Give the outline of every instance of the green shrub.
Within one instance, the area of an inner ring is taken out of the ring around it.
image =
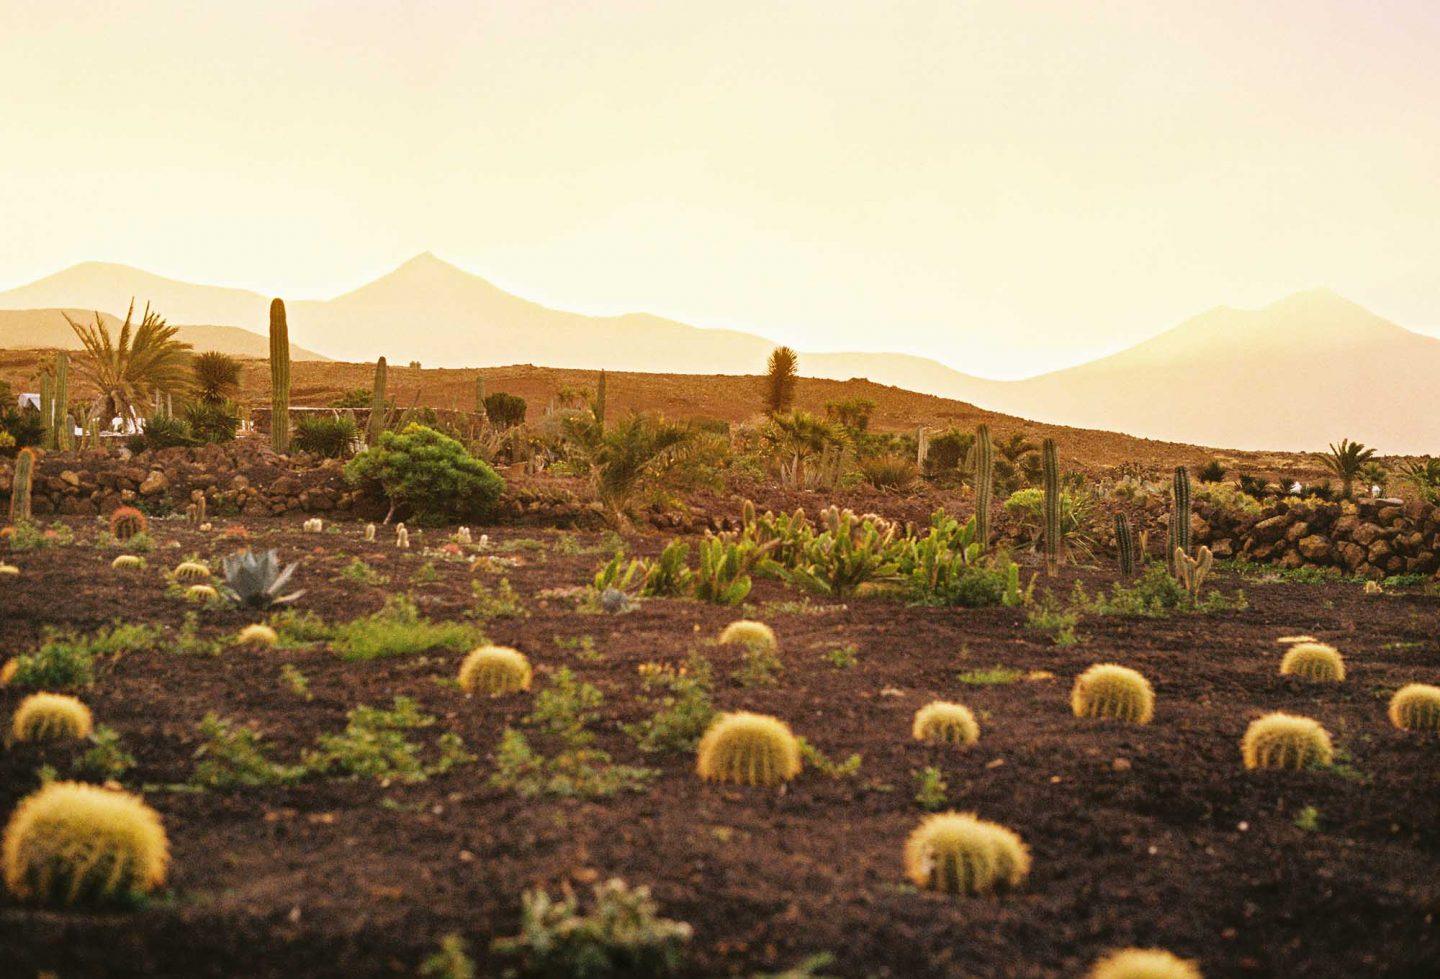
[[[223,791],[236,788],[291,784],[306,775],[304,767],[282,765],[272,761],[266,756],[261,736],[250,728],[237,725],[211,712],[202,719],[198,730],[205,741],[195,752],[197,762],[190,783],[205,789]]]
[[[292,445],[295,449],[331,458],[343,458],[349,455],[359,436],[355,420],[348,415],[330,416],[308,416],[301,418],[294,431]]]
[[[486,396],[483,401],[487,418],[492,426],[502,429],[512,428],[524,423],[527,410],[527,404],[524,398],[503,392],[495,392]]]
[[[654,713],[643,721],[626,727],[625,731],[634,738],[642,751],[653,753],[692,752],[716,715],[712,699],[713,673],[710,663],[697,653],[692,655],[681,668],[651,664],[642,665],[642,684],[647,692],[657,695]]]
[[[317,748],[305,756],[306,767],[312,772],[417,782],[448,771],[456,765],[476,760],[466,751],[462,740],[453,733],[442,734],[437,741],[438,759],[426,764],[420,756],[420,747],[406,738],[405,732],[434,725],[435,717],[422,713],[410,697],[396,696],[390,710],[361,705],[347,712],[347,728],[339,734],[323,735],[317,739]]]
[[[392,596],[381,611],[335,626],[330,635],[332,648],[343,658],[349,660],[364,660],[417,654],[437,649],[459,652],[473,647],[480,637],[471,626],[456,622],[433,622],[421,616],[412,600],[404,596]]]
[[[383,432],[378,442],[347,463],[344,473],[352,483],[379,487],[390,503],[389,519],[402,510],[409,511],[417,520],[438,522],[485,517],[503,492],[504,482],[488,464],[471,456],[458,441],[425,426],[410,424],[401,432]]]
[[[240,424],[239,409],[229,401],[213,403],[198,400],[187,405],[183,410],[183,420],[195,442],[204,444],[229,442],[234,440]]]
[[[51,690],[88,687],[94,679],[94,663],[97,658],[148,647],[157,642],[159,631],[146,625],[116,623],[87,637],[71,632],[48,631],[37,651],[16,657],[7,668],[8,682],[25,687],[37,687]]]

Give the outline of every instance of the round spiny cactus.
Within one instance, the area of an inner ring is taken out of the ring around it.
[[[233,642],[237,645],[260,645],[272,647],[277,646],[279,639],[278,634],[272,627],[262,624],[252,624],[243,628],[236,636]]]
[[[1389,718],[1394,726],[1402,730],[1440,732],[1440,687],[1418,683],[1411,683],[1398,690],[1391,699],[1388,711]]]
[[[87,706],[72,696],[48,693],[35,693],[25,698],[17,708],[12,720],[11,737],[14,742],[76,740],[88,737],[92,730],[92,716]]]
[[[1302,769],[1312,764],[1327,765],[1333,761],[1333,748],[1329,734],[1319,723],[1309,718],[1275,712],[1253,721],[1249,726],[1241,742],[1242,755],[1246,769],[1267,768]]]
[[[1028,849],[1018,835],[1004,826],[977,818],[974,814],[949,812],[926,817],[910,835],[905,846],[904,859],[906,874],[917,887],[955,894],[984,894],[1015,886],[1028,874],[1031,862]]]
[[[1071,703],[1075,716],[1116,719],[1138,724],[1148,724],[1153,716],[1155,696],[1151,686],[1144,676],[1135,670],[1114,664],[1094,664],[1078,677],[1072,690]]]
[[[778,645],[773,630],[767,625],[757,621],[739,620],[728,624],[719,636],[719,644],[740,644],[753,648],[774,651]]]
[[[144,567],[144,559],[136,555],[127,554],[123,554],[116,557],[111,564],[112,569],[117,570],[134,570]]]
[[[1277,638],[1275,642],[1280,645],[1292,645],[1300,643],[1308,643],[1319,642],[1315,637],[1308,635],[1288,635]]]
[[[935,701],[926,705],[916,712],[912,726],[912,737],[918,741],[950,743],[965,746],[976,743],[979,736],[979,726],[972,712],[965,706],[954,703]]]
[[[787,725],[778,718],[747,712],[724,713],[713,721],[698,744],[697,773],[706,781],[731,782],[754,785],[775,785],[793,778],[800,773],[802,764],[800,743]]]
[[[493,697],[528,690],[531,684],[532,670],[527,658],[515,649],[497,646],[482,646],[469,653],[462,662],[458,678],[460,686],[468,693],[482,694]]]
[[[1314,682],[1339,683],[1345,679],[1345,667],[1340,653],[1332,646],[1315,642],[1304,642],[1292,646],[1281,660],[1280,671],[1281,676],[1294,676]]]
[[[1165,950],[1157,949],[1125,949],[1109,953],[1096,962],[1089,974],[1088,979],[1202,979],[1202,973],[1193,961],[1182,959]]]
[[[122,541],[128,540],[137,535],[146,531],[148,527],[147,520],[143,513],[134,507],[122,506],[113,511],[110,517],[110,531],[115,538]]]
[[[219,593],[213,586],[206,584],[195,584],[189,586],[186,590],[185,594],[188,600],[200,602],[203,601],[215,600],[219,598]]]
[[[3,859],[6,887],[21,901],[70,904],[78,902],[124,899],[153,891],[164,882],[168,859],[168,843],[159,816],[139,798],[130,794],[75,782],[54,782],[22,800],[11,816],[3,837]]]
[[[212,576],[211,570],[207,565],[197,561],[184,561],[173,570],[173,576],[176,581],[186,581],[201,582],[209,580]]]

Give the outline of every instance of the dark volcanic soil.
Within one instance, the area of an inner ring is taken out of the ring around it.
[[[743,975],[789,967],[813,951],[831,951],[842,976],[1075,976],[1112,946],[1157,945],[1200,960],[1207,976],[1434,976],[1440,972],[1440,740],[1394,731],[1384,718],[1387,696],[1406,681],[1440,682],[1440,600],[1418,594],[1365,597],[1357,585],[1243,584],[1251,606],[1244,612],[1153,620],[1086,619],[1081,646],[1062,648],[1025,626],[1024,611],[912,608],[876,598],[782,610],[764,604],[803,598],[771,580],[758,582],[750,602],[779,635],[786,669],[778,687],[747,689],[728,679],[739,654],[709,642],[738,611],[689,601],[653,600],[625,616],[587,615],[538,591],[588,582],[600,553],[561,554],[543,531],[544,549],[515,545],[522,531],[503,531],[490,542],[522,563],[507,572],[531,614],[487,623],[489,638],[524,650],[540,668],[567,665],[605,692],[603,746],[622,763],[655,765],[663,774],[644,792],[601,801],[521,799],[486,785],[500,732],[528,712],[531,696],[475,701],[436,679],[453,677],[460,654],[346,663],[324,647],[185,656],[169,644],[102,664],[95,687],[80,694],[140,760],[125,780],[162,813],[174,851],[169,890],[137,911],[100,914],[30,910],[0,897],[0,972],[7,976],[368,976],[409,975],[448,931],[467,937],[485,975],[502,967],[485,952],[491,937],[515,931],[523,889],[618,876],[653,888],[665,914],[694,924],[693,975]],[[259,727],[279,760],[293,761],[358,703],[381,705],[407,694],[441,722],[416,738],[429,745],[442,730],[456,732],[482,760],[417,785],[311,780],[296,787],[208,793],[167,790],[192,774],[200,719],[210,710]],[[773,712],[831,756],[864,755],[858,776],[833,780],[809,769],[784,792],[706,786],[693,777],[691,756],[644,757],[618,727],[650,713],[636,670],[645,661],[678,662],[698,648],[716,664],[718,706]],[[172,638],[190,605],[166,595],[162,572],[193,551],[214,558],[234,546],[164,520],[146,571],[119,576],[93,541],[97,525],[78,522],[75,546],[5,556],[23,575],[0,580],[0,653],[31,650],[46,626],[92,630],[115,618],[164,624]],[[250,522],[254,541],[301,560],[302,607],[335,622],[380,608],[387,593],[408,589],[428,616],[459,619],[471,604],[469,565],[435,560],[438,582],[411,584],[425,556],[362,541],[359,525],[307,536],[293,523]],[[901,872],[901,844],[919,819],[914,772],[931,764],[944,770],[952,805],[1015,828],[1034,851],[1031,877],[1008,896],[958,899],[914,891]],[[1348,768],[1298,773],[1245,773],[1237,744],[1249,720],[1275,709],[1315,716],[1332,732]],[[1157,689],[1156,721],[1145,728],[1076,720],[1067,707],[1072,678],[1097,660],[1139,668]],[[1351,673],[1341,687],[1312,687],[1277,677],[1281,634],[1318,635],[1344,651]],[[982,720],[981,743],[966,752],[921,746],[908,739],[912,712],[935,697],[968,703]],[[8,814],[46,761],[65,771],[69,757],[22,747],[0,753],[0,808]],[[1008,685],[965,686],[957,673],[1000,664],[1032,674]],[[336,577],[356,553],[392,579],[388,586],[358,585]],[[201,612],[202,635],[225,638],[248,620],[236,612]],[[858,666],[838,669],[822,654],[847,643],[858,647]],[[1097,588],[1109,573],[1069,571],[1048,587],[1067,594],[1077,574]],[[293,691],[280,674],[289,663],[310,679],[310,701]],[[598,657],[555,641],[592,636]],[[1294,824],[1307,805],[1318,809],[1318,830]],[[5,719],[26,691],[0,690]],[[653,554],[664,541],[650,537],[631,546]]]

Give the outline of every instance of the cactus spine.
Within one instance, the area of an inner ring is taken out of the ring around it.
[[[1168,562],[1174,571],[1175,566],[1174,555],[1177,550],[1189,555],[1191,547],[1191,528],[1190,519],[1191,509],[1190,486],[1188,471],[1184,466],[1178,466],[1175,471],[1172,490],[1173,508],[1169,525],[1169,537],[1167,551]]]
[[[11,525],[29,521],[31,517],[31,507],[35,454],[32,449],[26,448],[20,451],[16,458],[11,494],[10,519]]]
[[[270,317],[269,347],[272,390],[272,406],[271,429],[272,445],[277,453],[288,453],[290,441],[289,422],[290,368],[288,334],[285,307],[282,299],[276,298],[271,302]]]
[[[386,357],[380,356],[376,363],[370,413],[367,429],[367,443],[372,446],[378,443],[381,433],[385,430],[387,364]]]
[[[1114,517],[1115,525],[1116,542],[1120,571],[1126,578],[1134,575],[1136,562],[1135,543],[1128,515],[1118,512]]]
[[[982,549],[988,547],[990,535],[993,482],[993,449],[988,426],[983,424],[977,427],[975,447],[976,538]]]
[[[603,432],[606,420],[607,385],[607,373],[602,369],[599,373],[594,409],[595,418]]]
[[[53,447],[57,450],[62,451],[71,448],[73,426],[69,420],[68,353],[59,350],[56,354],[55,365],[55,379],[52,394],[52,414],[51,423]]]
[[[1061,497],[1059,474],[1058,451],[1054,439],[1046,438],[1042,446],[1042,458],[1044,497],[1044,542],[1047,573],[1053,575],[1062,558]]]

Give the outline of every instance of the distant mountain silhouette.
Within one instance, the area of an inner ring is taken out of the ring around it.
[[[1127,350],[1075,367],[1015,382],[972,377],[928,358],[888,353],[800,353],[803,375],[841,379],[856,377],[960,400],[1034,419],[1194,443],[1242,448],[1319,449],[1342,436],[1357,438],[1391,453],[1440,452],[1440,412],[1434,411],[1433,379],[1440,376],[1440,340],[1404,330],[1325,289],[1296,294],[1261,310],[1214,309]],[[775,342],[751,333],[697,327],[641,312],[603,318],[556,310],[525,300],[426,252],[372,282],[328,301],[287,301],[292,338],[333,358],[367,362],[384,353],[393,362],[457,367],[531,363],[549,366],[692,374],[759,374]],[[179,282],[121,265],[84,263],[0,295],[0,308],[75,307],[122,313],[132,296],[151,303],[173,322],[225,323],[264,335],[269,298],[253,292]],[[15,346],[0,332],[0,346]]]
[[[64,319],[66,313],[75,321],[84,324],[94,323],[94,311],[76,308],[58,309],[0,310],[0,348],[9,349],[49,348],[77,350],[82,347],[74,332]],[[268,358],[269,344],[268,337],[238,327],[206,325],[177,325],[177,339],[190,344],[196,352],[214,351],[240,357]],[[329,358],[291,343],[291,359],[298,360],[324,361]],[[122,323],[121,318],[102,312],[102,318],[116,338]],[[141,313],[137,310],[136,321]]]

